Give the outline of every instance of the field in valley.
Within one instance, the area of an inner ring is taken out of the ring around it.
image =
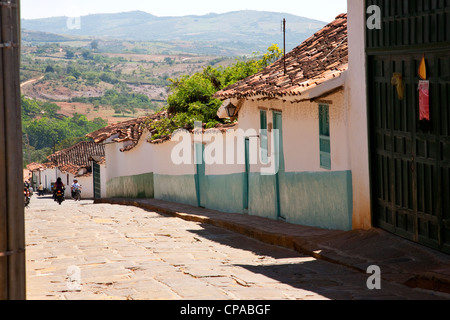
[[[203,56],[188,54],[149,54],[127,53],[101,53],[87,45],[83,47],[72,47],[55,44],[46,44],[39,46],[28,46],[23,48],[21,74],[22,88],[22,94],[28,98],[55,103],[61,108],[59,114],[66,116],[71,116],[76,113],[86,115],[89,120],[101,117],[109,123],[114,123],[153,113],[165,105],[169,92],[170,79],[175,79],[180,76],[197,72],[210,65],[216,67],[221,65],[226,66],[235,62],[235,58],[214,56]],[[121,94],[147,96],[149,103],[142,105],[130,105],[130,101],[122,100],[126,108],[102,103],[101,99],[109,90],[113,90]],[[98,98],[99,102],[93,99]]]

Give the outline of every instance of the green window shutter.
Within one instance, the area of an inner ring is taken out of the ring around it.
[[[260,129],[261,127],[260,138],[261,158],[261,162],[265,164],[268,163],[268,135],[267,128],[268,130],[267,119],[267,111],[265,110],[260,110]]]
[[[329,106],[324,104],[319,104],[319,123],[320,145],[320,164],[321,168],[331,170],[331,144],[330,135],[329,112]]]

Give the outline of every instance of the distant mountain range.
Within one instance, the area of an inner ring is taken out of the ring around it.
[[[282,31],[282,19],[285,18],[287,22],[286,42],[287,50],[294,48],[324,26],[326,22],[319,21],[289,14],[260,11],[238,11],[221,14],[211,14],[199,16],[165,17],[159,17],[140,11],[112,14],[96,14],[84,16],[77,19],[64,17],[58,17],[41,19],[21,20],[23,30],[44,32],[58,35],[73,36],[86,36],[94,38],[103,38],[138,41],[203,41],[219,43],[240,43],[266,49],[274,42],[282,47],[283,40]]]

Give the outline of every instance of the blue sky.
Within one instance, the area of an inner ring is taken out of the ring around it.
[[[239,10],[253,10],[282,12],[315,19],[327,22],[332,21],[338,14],[347,12],[347,0],[283,0],[279,1],[273,0],[227,0],[223,1],[209,0],[91,0],[21,0],[21,10],[22,18],[29,19],[56,16],[71,16],[75,17],[95,13],[112,13],[139,10],[147,12],[157,16],[203,15],[210,13],[222,13]]]

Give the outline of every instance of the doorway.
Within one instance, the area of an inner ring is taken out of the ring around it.
[[[430,121],[425,123],[420,118],[418,86],[420,80],[417,73],[423,54],[390,54],[369,56],[369,104],[371,143],[371,173],[373,216],[375,225],[400,236],[442,251],[450,253],[450,70],[450,50],[425,53],[429,85],[429,107]],[[401,101],[396,87],[392,85],[391,78],[393,74],[402,75],[403,81],[404,97]]]
[[[281,194],[281,185],[284,180],[284,173],[285,169],[284,164],[283,136],[283,128],[282,113],[278,111],[273,111],[273,132],[275,160],[275,165],[278,169],[275,175],[275,186],[276,208],[276,215],[278,219],[282,220],[286,220],[282,213]]]
[[[204,208],[206,207],[206,169],[204,155],[205,146],[203,144],[197,143],[195,146],[196,171],[195,183],[196,185],[196,190],[198,206]]]
[[[94,195],[94,199],[100,199],[101,197],[101,181],[100,166],[97,162],[93,161],[93,177]]]

